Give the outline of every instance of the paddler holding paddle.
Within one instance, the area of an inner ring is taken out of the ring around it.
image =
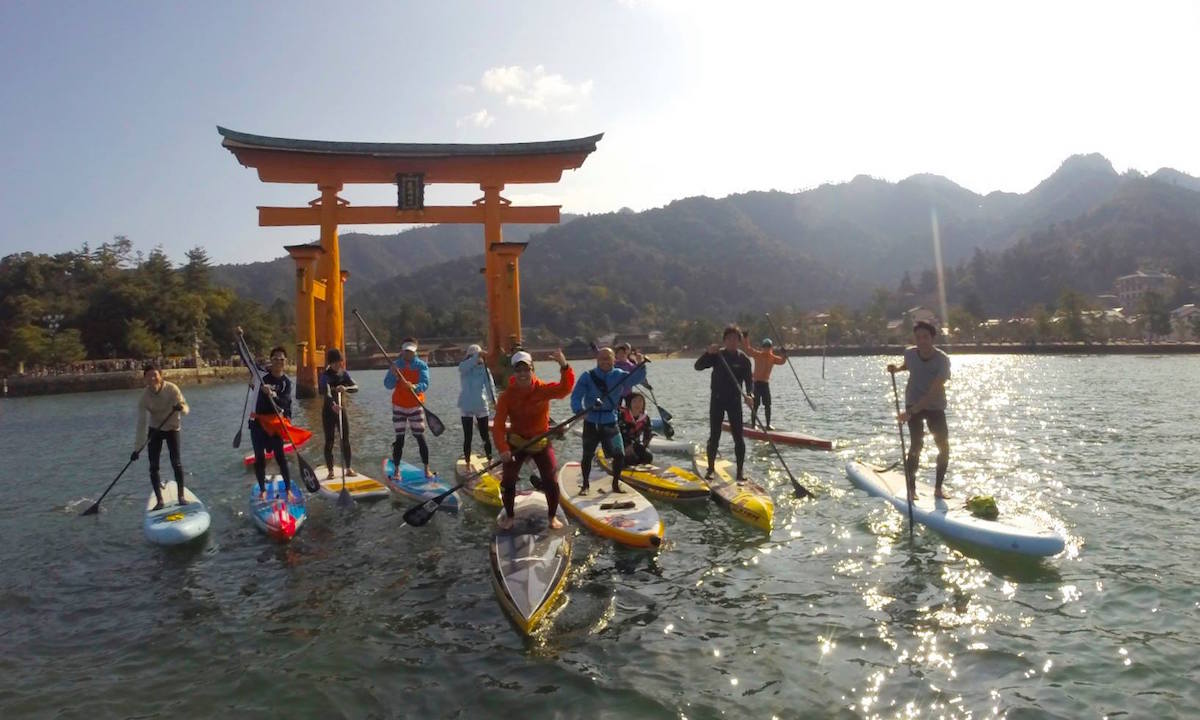
[[[152,510],[162,509],[164,503],[161,488],[160,469],[160,457],[163,441],[167,444],[170,461],[178,488],[178,504],[183,505],[187,503],[184,496],[184,477],[180,454],[180,439],[181,417],[189,412],[189,407],[180,389],[175,384],[165,381],[158,367],[151,362],[144,367],[145,389],[139,399],[137,407],[138,424],[135,436],[135,448],[130,457],[131,462],[137,459],[143,446],[148,448],[150,478],[156,502]],[[147,436],[147,416],[149,416],[149,428]]]
[[[764,410],[763,430],[775,430],[771,423],[771,396],[769,380],[774,366],[783,364],[787,361],[785,351],[781,349],[781,355],[774,355],[773,350],[773,341],[769,338],[764,338],[761,342],[761,348],[756,350],[751,345],[748,335],[743,334],[743,349],[753,360],[753,391],[752,424],[753,425],[760,405]]]
[[[291,492],[290,475],[284,449],[284,425],[292,414],[293,383],[284,373],[287,356],[286,349],[280,345],[270,350],[268,372],[262,375],[260,391],[248,424],[255,458],[254,463],[255,474],[260,491],[260,499],[266,499],[265,452],[270,449],[278,465],[285,489],[285,496]]]
[[[619,479],[625,465],[625,452],[618,425],[618,411],[624,386],[636,384],[645,381],[646,371],[641,354],[635,351],[630,356],[637,368],[631,373],[615,367],[615,354],[613,349],[606,347],[598,349],[595,368],[581,375],[571,394],[571,410],[577,414],[590,407],[583,426],[581,467],[582,483],[578,495],[585,495],[589,488],[590,472],[597,446],[602,446],[605,453],[612,463],[612,492],[621,494]]]
[[[356,393],[359,389],[345,368],[345,361],[339,348],[333,347],[326,351],[327,366],[318,379],[318,392],[322,399],[322,423],[325,437],[324,452],[328,480],[334,479],[334,463],[333,452],[335,437],[340,434],[343,465],[346,476],[353,477],[357,475],[351,467],[350,425],[344,411],[343,402],[345,393]]]
[[[533,460],[538,469],[549,512],[550,529],[558,529],[564,526],[556,516],[559,499],[556,459],[549,437],[542,438],[529,447],[525,447],[527,440],[546,433],[550,429],[549,412],[550,400],[564,398],[571,393],[575,377],[560,348],[552,356],[561,369],[558,383],[546,383],[534,376],[531,356],[528,352],[518,351],[511,357],[512,380],[496,401],[492,433],[493,440],[503,462],[502,470],[501,493],[504,511],[497,523],[503,529],[512,528],[515,496],[519,472],[526,460]]]
[[[722,418],[727,415],[734,442],[738,483],[744,482],[745,441],[743,435],[743,415],[741,406],[743,402],[753,409],[751,364],[749,359],[738,347],[744,335],[736,325],[729,325],[723,331],[723,348],[716,344],[710,345],[707,351],[696,360],[694,367],[697,371],[712,369],[710,384],[711,395],[709,409],[710,432],[707,444],[707,462],[706,479],[712,479],[714,472],[714,463],[722,430]],[[744,382],[745,393],[741,388]]]
[[[908,424],[911,442],[906,460],[907,478],[916,478],[923,441],[925,423],[933,435],[937,448],[935,496],[939,499],[948,498],[943,489],[949,456],[948,427],[945,412],[946,407],[945,384],[951,377],[950,358],[945,352],[933,345],[937,330],[931,322],[919,320],[913,326],[915,346],[906,348],[901,365],[889,364],[886,369],[893,374],[902,371],[909,371],[905,395],[905,410],[900,413],[898,419]]]
[[[431,383],[428,364],[417,356],[418,345],[413,337],[405,337],[402,342],[402,356],[395,360],[384,379],[385,388],[392,390],[393,422],[395,434],[392,457],[398,476],[404,447],[404,438],[406,430],[412,434],[417,443],[426,478],[434,476],[429,467],[429,449],[424,435],[426,420],[423,405],[425,392]]]

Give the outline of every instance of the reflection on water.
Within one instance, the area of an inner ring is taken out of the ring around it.
[[[776,424],[838,440],[835,453],[780,447],[791,470],[817,497],[795,500],[788,477],[767,446],[751,442],[747,467],[772,491],[778,512],[769,538],[710,505],[658,504],[667,532],[658,553],[620,549],[580,531],[565,599],[543,630],[528,640],[516,633],[493,597],[486,553],[495,511],[466,502],[459,516],[440,514],[425,528],[399,528],[403,506],[384,501],[347,510],[314,498],[309,522],[294,543],[265,541],[245,516],[244,493],[252,480],[229,443],[245,389],[236,385],[187,388],[193,411],[185,423],[184,460],[190,484],[214,513],[211,534],[201,543],[169,551],[150,547],[140,537],[140,514],[148,488],[144,464],[131,468],[94,518],[78,518],[128,458],[132,392],[0,401],[0,449],[13,479],[0,510],[0,643],[0,706],[8,717],[166,715],[185,701],[196,715],[270,714],[282,695],[314,716],[490,716],[514,712],[555,717],[1075,717],[1125,713],[1141,717],[1188,717],[1200,704],[1194,649],[1200,638],[1194,547],[1198,545],[1196,429],[1200,414],[1188,391],[1200,380],[1199,364],[1189,358],[955,356],[949,414],[952,449],[949,489],[957,497],[993,494],[1003,512],[1029,514],[1067,536],[1069,549],[1056,559],[1031,560],[952,543],[919,526],[910,538],[906,516],[850,487],[842,468],[852,458],[890,465],[900,454],[885,358],[829,358],[824,382],[817,357],[794,360],[819,411],[811,412],[789,374],[773,379]],[[681,438],[700,441],[706,424],[707,377],[684,361],[662,361],[652,367],[656,396],[670,409]],[[360,469],[374,470],[390,445],[390,413],[381,373],[364,372],[349,412]],[[452,430],[431,442],[435,466],[449,474],[458,446],[453,369],[434,369],[430,404]],[[299,402],[299,423],[313,427],[318,405]],[[578,459],[574,436],[560,445],[560,461]],[[921,470],[931,477],[936,449],[928,443]]]

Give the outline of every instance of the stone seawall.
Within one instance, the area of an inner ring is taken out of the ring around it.
[[[9,377],[4,380],[6,391],[0,389],[4,396],[16,397],[139,388],[143,386],[143,375],[141,371]],[[198,369],[169,369],[164,371],[164,377],[175,384],[183,386],[207,383],[245,381],[249,375],[244,367],[211,367]],[[294,367],[286,371],[294,377]]]

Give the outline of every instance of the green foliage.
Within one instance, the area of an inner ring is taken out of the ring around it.
[[[77,251],[51,255],[24,253],[0,258],[0,348],[8,349],[6,364],[13,368],[17,363],[62,365],[89,358],[190,356],[198,339],[204,357],[229,356],[233,347],[233,329],[238,323],[252,328],[268,343],[286,342],[290,336],[292,308],[284,302],[279,309],[285,316],[271,318],[258,303],[238,299],[230,290],[210,285],[207,253],[200,247],[188,252],[188,264],[176,269],[160,247],[141,258],[127,238],[120,236],[94,250],[85,245]],[[57,332],[51,332],[50,315],[59,316]]]
[[[1149,333],[1156,336],[1163,337],[1171,333],[1170,311],[1167,307],[1164,298],[1156,292],[1147,292],[1140,300],[1139,310],[1144,316]]]

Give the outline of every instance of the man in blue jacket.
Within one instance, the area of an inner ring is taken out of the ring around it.
[[[632,378],[625,380],[629,372],[614,367],[615,355],[611,348],[605,347],[598,350],[596,368],[581,374],[570,397],[572,410],[576,415],[586,408],[591,408],[585,418],[582,444],[581,473],[584,480],[579,494],[585,494],[589,487],[591,465],[598,445],[602,446],[606,455],[612,462],[613,492],[620,494],[619,479],[625,465],[623,445],[618,426],[618,410],[623,388],[645,381],[646,373],[644,364],[632,371]],[[641,364],[643,359],[640,353],[635,352],[629,357],[634,363]]]

